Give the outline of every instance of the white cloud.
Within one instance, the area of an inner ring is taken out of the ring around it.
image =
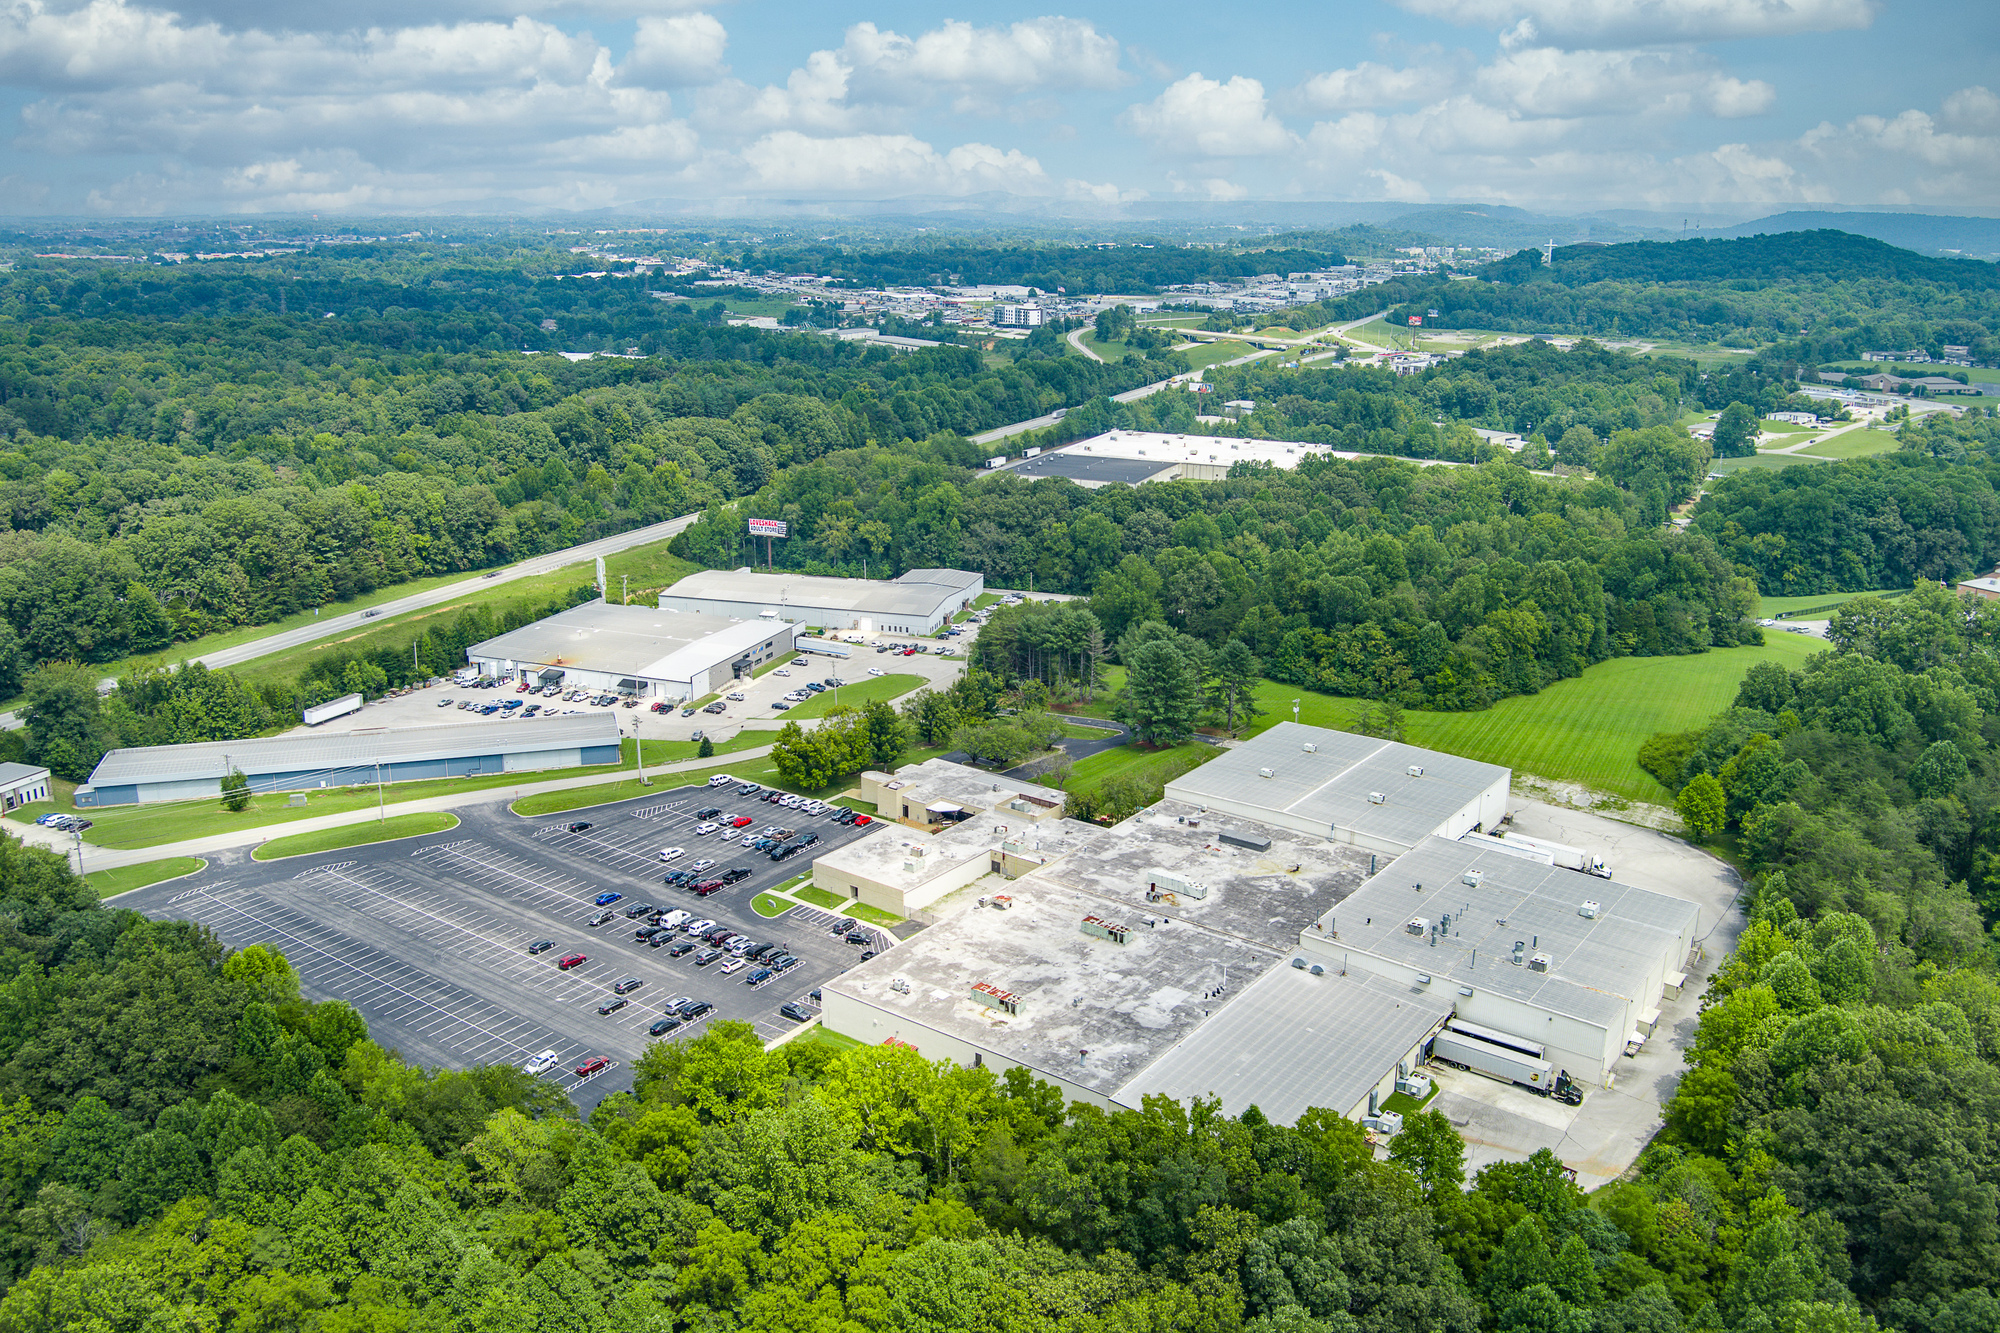
[[[1471,85],[1482,100],[1533,116],[1610,115],[1684,116],[1695,110],[1722,116],[1743,116],[1765,111],[1775,99],[1775,89],[1760,81],[1745,82],[1722,73],[1709,58],[1682,51],[1568,51],[1539,47],[1505,53],[1476,73]]]
[[[647,16],[639,19],[630,53],[618,68],[621,80],[654,87],[679,87],[711,82],[723,74],[722,61],[729,37],[722,24],[711,14],[701,12],[670,16]]]
[[[1237,74],[1225,82],[1208,79],[1197,71],[1172,84],[1151,102],[1130,106],[1120,119],[1131,132],[1153,141],[1163,152],[1214,158],[1261,156],[1285,152],[1297,144],[1293,135],[1271,114],[1261,81]]]
[[[1711,41],[1716,39],[1780,36],[1868,27],[1879,8],[1877,0],[1395,0],[1404,10],[1465,25],[1506,29],[1509,44],[1530,44],[1540,41],[1570,47]]]
[[[1129,81],[1119,64],[1120,45],[1088,22],[1053,16],[1027,20],[1004,27],[979,28],[957,19],[912,38],[864,22],[849,28],[841,53],[851,67],[886,82],[1019,91],[1049,87],[1113,88]]]
[[[743,151],[742,158],[751,173],[750,188],[767,191],[879,195],[910,192],[962,194],[988,190],[1045,193],[1048,179],[1037,161],[1018,152],[976,143],[961,145],[944,154],[912,135],[856,135],[821,139],[785,129],[762,137]]]
[[[1439,71],[1420,68],[1399,69],[1373,62],[1363,62],[1352,68],[1340,69],[1316,75],[1306,80],[1296,91],[1296,100],[1307,109],[1317,111],[1336,111],[1388,107],[1420,100],[1438,91],[1446,77]]]

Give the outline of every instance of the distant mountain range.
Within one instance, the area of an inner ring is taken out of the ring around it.
[[[1898,247],[1924,253],[1990,260],[2000,259],[2000,219],[1906,213],[1791,211],[1721,229],[1705,229],[1701,234],[1712,239],[1832,229],[1877,239]]]

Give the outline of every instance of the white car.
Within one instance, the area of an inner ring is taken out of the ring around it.
[[[545,1050],[526,1062],[522,1067],[523,1072],[532,1075],[541,1075],[554,1069],[559,1064],[557,1053],[553,1050]]]
[[[792,660],[790,666],[805,666],[809,665],[808,659],[804,657],[800,657]]]
[[[745,847],[753,846],[763,835],[754,832],[741,837],[740,844]]]
[[[452,706],[455,701],[449,697],[444,697],[439,700],[437,707],[444,708]]]
[[[707,786],[712,788],[736,783],[736,779],[726,774],[717,774],[708,779]]]
[[[790,671],[786,668],[776,668],[772,674],[783,677],[790,677]]]
[[[881,669],[871,667],[867,669],[867,675],[872,676],[879,677],[885,674]]]
[[[693,831],[696,836],[706,836],[716,831],[718,827],[717,823],[709,822],[704,822],[697,825]]]
[[[712,920],[698,919],[687,923],[683,928],[684,932],[689,935],[699,936],[714,928],[716,923]]]
[[[664,862],[671,862],[685,856],[685,849],[678,847],[670,847],[662,850],[659,854],[659,861]]]
[[[701,859],[691,863],[689,869],[693,872],[698,872],[706,870],[714,866],[717,862],[713,859]]]
[[[743,701],[746,697],[745,693],[741,691],[736,691],[728,694],[726,697],[729,701]]]
[[[724,975],[730,975],[744,968],[747,964],[741,957],[730,959],[722,964],[719,970]]]

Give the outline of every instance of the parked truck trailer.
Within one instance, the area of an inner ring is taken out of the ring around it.
[[[1545,863],[1608,879],[1612,873],[1608,862],[1597,854],[1548,839],[1532,837],[1510,830],[1501,830],[1490,836],[1519,852],[1533,852],[1538,860],[1545,853],[1548,858]]]
[[[1546,1095],[1553,1083],[1553,1069],[1548,1061],[1466,1034],[1446,1030],[1438,1034],[1432,1045],[1432,1058],[1503,1082],[1519,1084]]]

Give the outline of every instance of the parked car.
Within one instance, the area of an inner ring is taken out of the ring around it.
[[[628,977],[618,982],[614,987],[614,993],[618,995],[626,995],[640,988],[643,984],[643,979],[636,977]]]
[[[588,821],[577,821],[569,823],[565,826],[567,832],[574,833],[579,833],[587,831],[593,827],[592,823]]]
[[[735,791],[738,796],[755,796],[764,789],[758,784],[746,782]]]
[[[868,676],[880,677],[885,675],[884,671],[880,668],[868,667],[867,672]]]
[[[780,1014],[797,1022],[808,1022],[816,1017],[812,1010],[794,1001],[780,1006]]]
[[[692,715],[696,712],[696,708],[691,704],[682,706],[679,713],[680,717],[687,717]]]
[[[585,1078],[600,1072],[609,1067],[610,1061],[605,1057],[589,1057],[574,1069],[575,1075],[580,1078]]]
[[[694,965],[700,967],[705,967],[719,958],[723,956],[721,950],[710,947],[703,949],[695,954],[691,960]]]
[[[873,817],[866,814],[857,814],[855,818],[852,822],[856,827],[870,825],[873,821]]]
[[[606,1001],[597,1008],[598,1015],[608,1015],[622,1009],[628,1005],[629,1001],[623,998],[614,998]]]
[[[747,985],[755,986],[769,980],[774,974],[769,968],[758,968],[749,973],[745,980]]]
[[[699,947],[694,941],[683,939],[672,946],[669,950],[669,957],[676,958],[682,957]]]
[[[698,810],[695,814],[696,819],[706,820],[713,818],[721,814],[721,808],[712,806]]]
[[[602,907],[610,905],[624,898],[621,892],[608,891],[595,896],[595,905]]]
[[[717,700],[705,706],[701,711],[713,714],[719,714],[726,711],[726,706],[723,701]]]
[[[623,913],[627,919],[633,919],[653,913],[656,909],[651,903],[642,903],[626,907]]]
[[[773,702],[772,706],[775,711],[787,711],[792,705],[784,699],[781,699]]]
[[[697,825],[693,831],[696,837],[706,836],[715,832],[719,826],[711,822],[704,822]]]
[[[713,920],[701,919],[688,922],[683,928],[684,932],[691,937],[700,938],[717,926]]]
[[[701,1000],[694,1000],[681,1007],[680,1014],[684,1022],[691,1022],[713,1011],[714,1007],[712,1003]]]
[[[744,815],[738,815],[728,821],[730,827],[738,829],[747,827],[755,821],[750,816]]]
[[[740,702],[745,700],[746,696],[744,692],[740,691],[733,691],[725,696],[729,701]]]
[[[690,739],[697,743],[705,739],[705,732],[701,729],[697,728],[691,734]]]
[[[729,975],[744,968],[747,964],[740,958],[732,958],[724,963],[720,969],[721,974]]]
[[[541,1075],[555,1068],[558,1062],[557,1053],[553,1050],[545,1050],[522,1065],[523,1072],[532,1075]]]
[[[557,961],[559,969],[567,971],[586,962],[588,956],[580,952],[566,955]]]
[[[532,955],[537,955],[555,947],[553,941],[544,939],[533,942],[528,946],[528,952]]]
[[[660,851],[659,860],[664,863],[681,859],[685,854],[685,849],[680,847],[668,847]]]
[[[688,867],[691,872],[699,872],[707,870],[716,864],[715,859],[702,859],[694,862]]]
[[[656,1037],[662,1036],[675,1030],[682,1026],[682,1020],[676,1015],[666,1015],[652,1023],[648,1029],[649,1035]]]
[[[608,909],[599,912],[590,919],[588,925],[592,927],[599,926],[614,919],[617,914],[613,911]]]

